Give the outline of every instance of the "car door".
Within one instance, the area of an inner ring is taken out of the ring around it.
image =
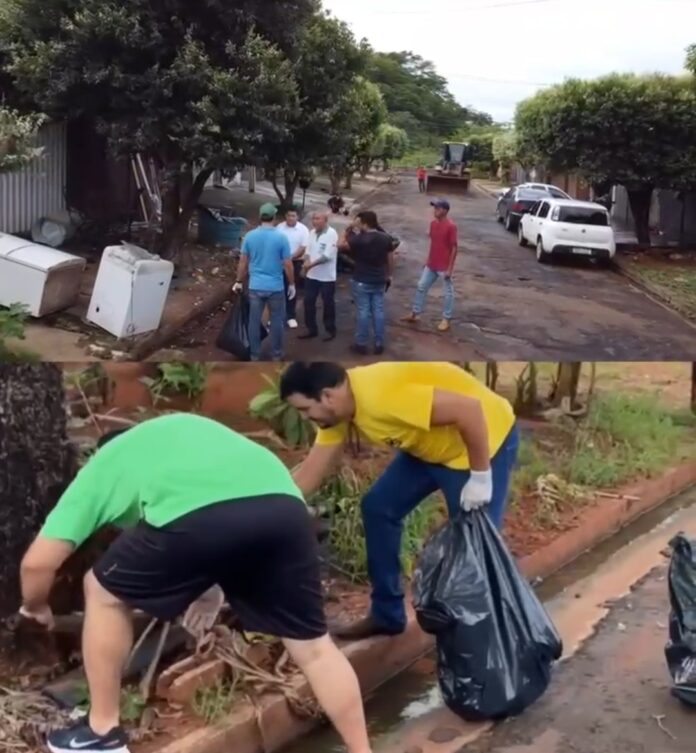
[[[504,218],[507,212],[507,208],[510,202],[510,199],[515,189],[510,189],[502,195],[499,200],[498,203],[497,211],[500,218]]]
[[[521,220],[521,225],[524,238],[528,241],[531,239],[535,238],[534,231],[537,220],[536,216],[542,202],[537,202],[530,208],[529,212],[524,215]]]
[[[543,232],[550,210],[551,206],[548,201],[541,201],[535,220],[534,232],[534,236],[531,240],[535,243],[539,236],[543,236]]]

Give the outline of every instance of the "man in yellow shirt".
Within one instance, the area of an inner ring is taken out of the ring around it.
[[[502,523],[511,476],[517,457],[519,435],[512,406],[463,369],[449,362],[385,362],[348,369],[331,362],[294,362],[283,374],[280,385],[281,397],[318,426],[316,444],[294,474],[293,478],[305,497],[316,492],[336,468],[353,429],[374,444],[394,447],[397,456],[363,498],[362,507],[370,579],[373,587],[371,612],[366,618],[333,632],[337,637],[357,639],[379,634],[399,634],[407,625],[400,568],[400,547],[403,520],[420,502],[439,489],[444,494],[451,517],[461,508],[471,510],[488,504],[488,514],[499,528]]]

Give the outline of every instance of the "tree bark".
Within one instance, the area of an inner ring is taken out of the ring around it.
[[[285,192],[285,198],[281,203],[282,209],[288,209],[294,205],[295,195],[299,181],[300,175],[298,170],[286,170],[284,174]]]
[[[571,409],[575,409],[579,406],[577,398],[582,367],[582,362],[562,362],[558,364],[556,378],[550,396],[550,401],[553,407],[559,407],[562,403],[564,399],[569,399]]]
[[[653,191],[653,187],[644,187],[639,189],[627,188],[627,192],[630,206],[633,215],[637,240],[640,246],[650,247],[650,213]]]
[[[344,185],[345,190],[352,190],[352,187],[354,174],[352,168],[346,173]]]
[[[696,414],[696,362],[692,362],[691,385],[691,409],[694,414]]]
[[[340,194],[341,190],[341,184],[343,175],[343,171],[339,168],[335,167],[332,167],[329,172],[330,182],[330,190],[332,195],[336,195]]]
[[[42,525],[46,516],[77,472],[77,454],[67,437],[66,414],[62,370],[53,363],[0,365],[0,617],[5,617],[16,611],[20,603],[19,568],[22,556]]]

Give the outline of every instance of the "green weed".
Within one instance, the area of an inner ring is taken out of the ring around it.
[[[314,425],[307,420],[292,406],[281,399],[279,387],[279,377],[271,378],[263,375],[269,385],[254,397],[249,404],[249,411],[252,416],[267,423],[274,433],[294,448],[309,446],[313,442],[315,435]]]
[[[204,393],[210,369],[209,365],[202,363],[172,362],[174,363],[159,363],[158,368],[158,375],[154,379],[146,377],[142,379],[147,385],[152,395],[155,405],[167,400],[172,396],[177,395],[184,396],[197,403]]]
[[[222,681],[212,686],[202,687],[197,690],[192,701],[192,709],[195,715],[202,719],[208,724],[214,724],[229,714],[237,697],[236,683],[226,681]]]
[[[25,339],[25,326],[28,315],[25,305],[14,304],[6,308],[0,308],[0,362],[31,362],[40,360],[38,356],[22,348],[7,343],[8,339],[19,340]]]

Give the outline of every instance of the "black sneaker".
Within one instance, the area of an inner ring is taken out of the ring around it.
[[[87,719],[82,719],[69,727],[50,733],[47,740],[48,749],[53,753],[97,753],[130,753],[128,746],[128,739],[124,730],[118,726],[105,735],[101,736],[95,733],[91,728]]]

